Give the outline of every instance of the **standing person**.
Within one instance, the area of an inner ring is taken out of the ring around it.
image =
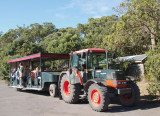
[[[20,81],[20,86],[24,87],[24,82],[23,71],[23,67],[21,62],[19,65],[19,69]]]
[[[16,78],[16,69],[14,68],[11,73],[12,82],[14,83],[14,81]]]
[[[38,78],[38,82],[40,86],[41,84],[41,78],[40,71],[38,67],[36,67],[36,72],[35,73],[36,77],[34,78]]]
[[[25,70],[24,83],[25,87],[26,85],[26,83],[28,79],[30,71],[29,70],[28,66],[26,66]]]
[[[20,76],[19,73],[19,68],[17,68],[16,74],[16,78],[18,81]]]

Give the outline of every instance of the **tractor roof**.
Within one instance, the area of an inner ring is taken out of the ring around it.
[[[85,52],[106,52],[106,50],[105,49],[95,48],[86,48],[88,49],[83,49],[78,51],[74,51],[73,54],[77,54]]]

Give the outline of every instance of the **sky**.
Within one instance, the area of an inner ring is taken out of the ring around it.
[[[44,22],[52,22],[58,29],[61,28],[71,27],[75,28],[76,27],[78,23],[85,24],[88,22],[88,18],[99,18],[103,16],[109,16],[117,13],[111,8],[118,6],[124,0],[0,0],[0,30],[4,33],[8,31],[10,29],[16,29],[18,25],[19,26],[24,26],[22,25],[28,26],[31,24],[37,23],[41,24]]]

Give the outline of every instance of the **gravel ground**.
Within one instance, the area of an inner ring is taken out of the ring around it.
[[[82,101],[81,103],[75,104],[68,104],[63,101],[64,100],[59,100],[58,98],[54,98],[50,97],[48,93],[35,91],[18,91],[14,88],[10,88],[3,82],[5,81],[0,80],[0,116],[149,116],[153,115],[154,116],[159,116],[160,114],[160,101],[151,101],[145,100],[146,96],[141,96],[141,100],[137,107],[124,107],[120,105],[118,100],[116,99],[118,98],[111,99],[111,103],[107,112],[96,112],[91,109],[87,101]]]

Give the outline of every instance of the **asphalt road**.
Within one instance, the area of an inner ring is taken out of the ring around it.
[[[142,99],[138,105],[139,106],[133,107],[124,107],[120,105],[118,100],[115,97],[112,101],[107,112],[96,112],[91,109],[89,105],[86,101],[82,101],[81,103],[75,104],[68,104],[63,101],[64,100],[59,100],[58,98],[54,98],[50,97],[48,93],[43,92],[31,91],[24,91],[20,92],[18,91],[14,88],[9,88],[7,84],[0,80],[0,116],[153,116],[160,116],[160,101],[156,101],[152,102],[146,100],[144,95],[141,97]]]

